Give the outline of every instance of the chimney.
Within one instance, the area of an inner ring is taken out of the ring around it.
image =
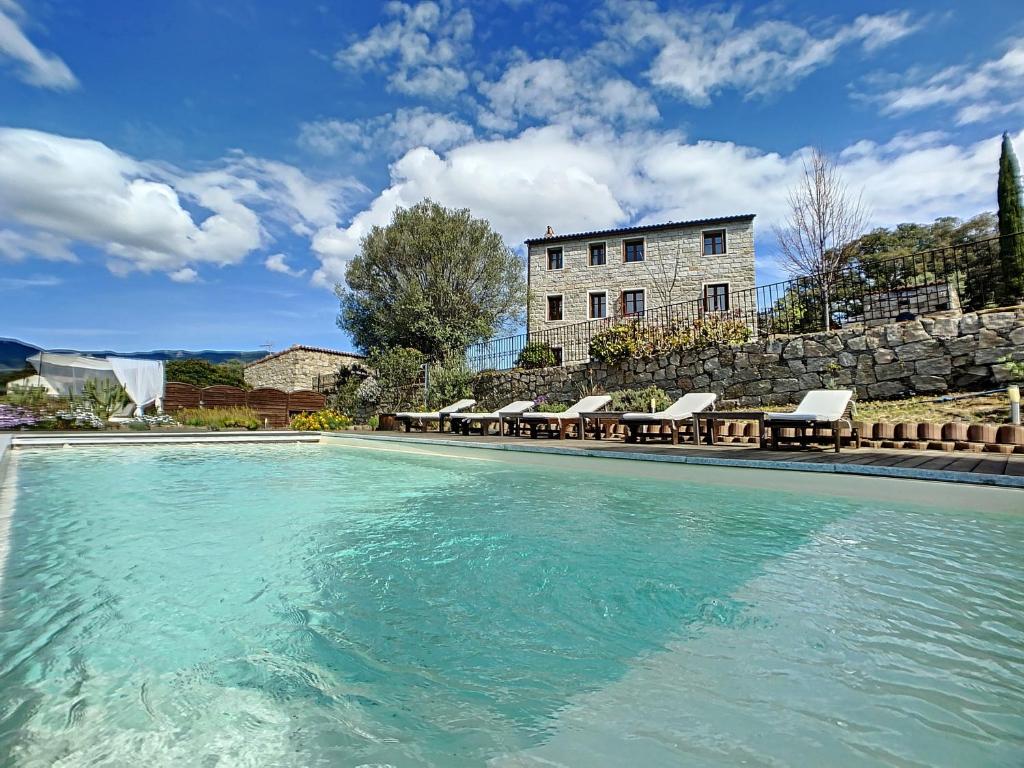
[[[549,224],[546,229],[545,237],[547,238],[556,236],[555,235],[555,233],[553,229]]]

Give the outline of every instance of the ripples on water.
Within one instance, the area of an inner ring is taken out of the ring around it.
[[[570,483],[565,472],[486,462],[325,448],[255,446],[188,450],[163,447],[21,454],[16,461],[17,506],[0,594],[0,765],[669,765],[865,765],[1015,765],[1024,746],[1024,516],[926,510],[689,484],[584,475]]]

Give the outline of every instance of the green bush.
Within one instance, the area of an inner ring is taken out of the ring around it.
[[[204,387],[216,385],[226,385],[248,389],[244,379],[244,369],[242,363],[235,361],[214,364],[199,358],[191,358],[182,360],[170,360],[165,363],[165,377],[167,381],[181,382],[199,387]]]
[[[423,406],[423,390],[421,382],[421,367],[425,362],[425,356],[416,349],[396,347],[388,349],[373,349],[366,360],[367,367],[374,371],[374,375],[364,380],[358,387],[357,397],[379,412],[393,412],[412,409]]]
[[[131,400],[123,386],[113,381],[107,380],[87,379],[83,387],[83,394],[92,411],[102,420],[107,420],[112,415],[120,411],[130,404]]]
[[[685,324],[677,323],[661,326],[649,326],[635,320],[614,325],[597,333],[592,337],[589,348],[591,358],[600,362],[616,364],[632,359],[643,359],[674,352],[685,352],[712,346],[720,346],[740,344],[749,340],[752,333],[748,325],[740,319],[714,314]]]
[[[34,408],[39,408],[46,404],[48,397],[46,387],[22,386],[9,386],[6,395],[6,401],[12,405],[16,406]]]
[[[468,369],[464,358],[452,356],[444,360],[430,365],[428,372],[428,389],[426,395],[427,407],[431,409],[438,409],[446,406],[458,400],[472,396],[473,373]]]
[[[556,357],[554,351],[548,344],[541,342],[530,342],[525,345],[519,355],[516,362],[516,367],[526,369],[535,369],[539,368],[552,367],[556,365]]]
[[[563,412],[568,408],[568,404],[554,402],[550,401],[546,396],[542,396],[537,399],[535,405],[532,410],[537,412],[550,413],[559,413]]]
[[[246,407],[229,407],[227,408],[197,408],[183,409],[175,415],[179,423],[190,426],[207,427],[212,430],[227,429],[240,429],[255,430],[260,428],[263,422],[255,411]]]
[[[608,408],[613,411],[642,412],[651,412],[652,400],[654,404],[654,411],[664,410],[671,402],[670,397],[660,388],[654,385],[645,388],[621,390],[611,393],[611,402]]]

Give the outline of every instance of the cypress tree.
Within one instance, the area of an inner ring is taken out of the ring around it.
[[[1001,269],[1004,280],[997,292],[1005,304],[1020,300],[1024,295],[1024,234],[1024,205],[1022,197],[1019,165],[1008,133],[1003,133],[997,192],[1000,245],[999,249]]]

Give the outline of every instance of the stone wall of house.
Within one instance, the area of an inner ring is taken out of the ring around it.
[[[753,219],[632,232],[607,237],[597,236],[530,243],[528,252],[530,301],[528,308],[528,327],[531,333],[554,329],[590,319],[590,293],[606,293],[607,317],[620,314],[620,298],[623,291],[644,290],[645,307],[650,308],[700,299],[705,284],[727,283],[731,294],[752,288],[755,282]],[[725,254],[703,255],[702,231],[725,230]],[[644,262],[624,262],[624,241],[644,239]],[[550,321],[547,317],[547,299],[548,295],[560,295],[562,299],[562,321]],[[589,264],[589,245],[604,243],[606,264],[595,266]],[[547,252],[550,247],[562,248],[562,269],[548,270]]]
[[[949,391],[975,390],[1004,383],[1010,378],[1005,358],[1024,362],[1024,306],[1009,310],[925,318],[869,328],[849,329],[797,337],[778,337],[725,348],[714,348],[615,365],[591,363],[545,369],[484,372],[477,380],[476,397],[486,407],[497,407],[512,400],[544,395],[557,402],[573,402],[584,394],[657,385],[674,397],[689,391],[712,391],[718,393],[725,406],[756,407],[796,403],[808,390],[831,387],[853,388],[860,400],[886,399],[914,394],[939,394]]]
[[[253,388],[262,387],[272,387],[288,392],[313,388],[318,375],[325,376],[336,374],[341,365],[350,365],[363,360],[358,356],[324,350],[320,350],[298,347],[293,347],[249,364],[245,367],[244,376],[246,383]]]

